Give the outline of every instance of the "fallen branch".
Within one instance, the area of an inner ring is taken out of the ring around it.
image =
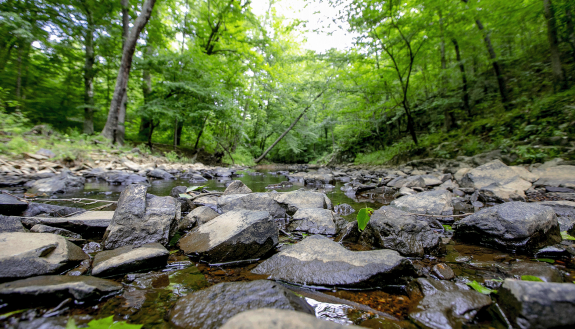
[[[204,196],[215,195],[219,195],[225,193],[223,192],[209,192],[211,193],[206,193],[191,197],[191,198],[188,199],[191,201],[192,201],[196,199]]]

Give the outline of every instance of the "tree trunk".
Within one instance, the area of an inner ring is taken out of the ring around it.
[[[150,120],[150,128],[148,136],[148,145],[150,148],[151,151],[152,149],[152,136],[155,128],[159,126],[160,122],[160,121],[155,125],[153,120]]]
[[[85,52],[84,79],[84,118],[83,133],[91,136],[94,132],[93,120],[94,104],[95,104],[94,100],[93,81],[95,74],[94,68],[93,67],[95,62],[94,43],[94,31],[95,29],[92,14],[88,7],[85,5],[85,10],[87,21],[87,30],[84,38]]]
[[[115,136],[115,139],[118,144],[123,145],[125,140],[125,123],[127,107],[128,100],[127,91],[124,94],[120,107],[118,117],[118,125]],[[130,20],[129,11],[130,7],[129,0],[121,0],[122,12],[122,41],[123,48],[125,48],[127,39],[129,34],[129,24]]]
[[[566,6],[565,11],[567,30],[568,37],[568,41],[572,49],[572,54],[574,62],[575,62],[575,25],[573,17],[573,5],[568,5],[570,6]]]
[[[115,143],[116,132],[118,128],[118,121],[121,103],[126,92],[128,79],[139,35],[147,23],[151,15],[152,10],[155,4],[156,0],[145,0],[141,13],[134,23],[126,42],[123,52],[122,58],[114,92],[107,121],[102,133],[103,136]]]
[[[208,119],[208,115],[206,115],[206,116],[203,123],[200,131],[196,140],[194,147],[194,151],[197,150],[198,145],[201,137],[203,133],[204,128]]]
[[[144,104],[147,104],[150,100],[150,96],[152,92],[151,75],[147,68],[142,69],[142,92],[144,100]],[[142,117],[139,132],[139,136],[140,140],[146,140],[149,133],[150,128],[152,124],[152,120],[146,117]],[[144,57],[150,54],[151,50],[150,46],[147,46],[144,52]]]
[[[24,51],[24,47],[21,43],[18,48],[17,67],[17,73],[15,91],[15,95],[17,102],[18,100],[18,106],[17,104],[16,109],[20,110],[20,104],[22,93],[22,71]]]
[[[303,116],[306,112],[312,106],[314,101],[321,97],[324,92],[322,91],[313,99],[311,104],[306,107],[294,121],[286,130],[278,138],[259,158],[255,159],[255,163],[259,163],[268,154],[291,130],[298,122]]]
[[[175,118],[174,123],[173,144],[174,150],[175,150],[179,143],[178,140],[178,120],[179,119]]]
[[[554,85],[554,91],[558,91],[566,89],[567,85],[561,62],[560,55],[558,39],[557,34],[557,28],[554,10],[551,0],[543,0],[544,8],[544,13],[547,23],[548,38],[550,50],[551,63]]]
[[[457,41],[454,37],[452,40],[455,48],[457,62],[458,62],[462,78],[463,103],[464,108],[467,113],[471,118],[471,111],[469,101],[469,97],[467,79],[464,65],[461,56],[459,46]]]

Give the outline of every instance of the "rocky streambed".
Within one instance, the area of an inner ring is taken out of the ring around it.
[[[380,169],[279,167],[256,170],[197,166],[134,168],[82,168],[72,172],[64,168],[43,177],[27,177],[0,194],[0,321],[3,328],[65,328],[71,318],[81,328],[93,320],[109,317],[150,328],[335,328],[346,326],[377,328],[562,328],[575,327],[575,242],[569,237],[575,233],[575,167],[555,162],[528,167],[509,167],[497,159],[475,166],[448,166],[426,163],[390,169]],[[354,216],[365,206],[375,209],[364,231],[360,231]]]

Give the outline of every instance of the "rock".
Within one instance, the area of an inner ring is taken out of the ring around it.
[[[201,175],[197,174],[192,174],[194,175],[191,175],[188,182],[194,184],[206,182],[209,180],[205,178]]]
[[[331,184],[335,182],[333,175],[328,173],[312,172],[307,173],[305,172],[299,172],[301,173],[290,174],[286,176],[290,182],[298,182],[303,183],[306,185],[318,185]]]
[[[555,211],[560,227],[560,231],[566,231],[571,235],[575,234],[575,202],[569,201],[545,201],[543,202],[537,202],[537,204],[544,206],[550,207]]]
[[[89,257],[80,248],[59,235],[44,233],[0,233],[0,280],[8,280],[55,273],[60,273],[75,266]]]
[[[464,327],[472,322],[480,311],[487,308],[492,302],[490,297],[472,290],[463,284],[458,284],[442,280],[436,280],[419,278],[414,283],[424,296],[421,301],[410,308],[409,313],[409,318],[419,326],[425,328],[459,328]]]
[[[517,177],[512,177],[512,178],[490,184],[479,189],[479,194],[485,202],[498,202],[521,201],[525,201],[525,191],[531,187],[531,183]]]
[[[398,193],[399,193],[400,196],[403,196],[410,195],[418,193],[413,190],[413,189],[406,187],[401,187]]]
[[[107,172],[103,172],[97,175],[97,179],[104,180],[108,183],[114,185],[121,185],[142,184],[149,184],[148,178],[138,175],[139,174],[128,173],[120,171],[109,171]]]
[[[513,325],[519,328],[571,328],[575,326],[575,285],[571,283],[554,283],[542,282],[522,281],[506,279],[503,284],[498,293],[499,304]]]
[[[233,194],[222,196],[218,199],[218,210],[223,213],[236,210],[242,210],[265,211],[269,212],[274,218],[286,218],[286,210],[267,193],[251,193],[249,194]]]
[[[245,282],[221,283],[187,295],[179,299],[170,312],[169,317],[170,323],[179,328],[219,328],[235,315],[244,311],[265,308],[287,309],[314,315],[314,310],[306,301],[277,283],[265,280]]]
[[[39,224],[35,224],[30,230],[30,232],[39,233],[49,233],[71,238],[77,239],[81,239],[82,238],[80,234],[75,233],[65,229],[53,227],[45,225]]]
[[[243,183],[242,181],[238,180],[233,180],[227,187],[223,194],[223,196],[227,195],[236,194],[247,194],[252,193],[252,190]]]
[[[233,175],[234,171],[223,168],[219,168],[214,172],[214,176],[219,177],[230,177]]]
[[[301,208],[295,213],[289,225],[289,229],[293,231],[300,231],[315,234],[335,235],[348,223],[343,219],[332,211],[327,209],[311,208]]]
[[[516,172],[499,160],[495,160],[468,171],[459,182],[460,186],[464,188],[471,188],[480,189],[492,184],[509,180],[515,178],[520,179]]]
[[[324,193],[301,190],[296,191],[287,192],[281,193],[271,193],[270,196],[276,200],[279,204],[287,208],[287,213],[292,216],[298,209],[303,208],[311,208],[332,209],[331,202]]]
[[[69,207],[60,206],[48,204],[36,203],[30,202],[27,208],[22,215],[24,217],[48,216],[55,217],[61,217],[70,216],[73,214],[80,214],[86,212],[86,210],[81,208]]]
[[[122,162],[122,164],[130,170],[135,171],[133,172],[138,172],[143,169],[142,168],[141,166],[129,160],[125,159],[123,159]]]
[[[309,329],[343,329],[347,328],[354,329],[362,328],[357,326],[348,326],[330,321],[318,319],[315,316],[294,311],[281,309],[261,308],[240,313],[232,317],[220,328],[223,329],[282,329],[286,328]]]
[[[535,276],[546,282],[556,282],[563,283],[563,276],[559,270],[554,266],[546,263],[540,262],[512,262],[508,268],[504,269],[507,275],[515,277],[517,279],[521,279],[521,276],[526,275],[530,275]]]
[[[450,280],[454,278],[455,274],[453,270],[448,265],[443,263],[439,263],[439,264],[434,265],[432,269],[433,273],[440,279],[445,280]]]
[[[167,180],[175,179],[175,177],[169,173],[161,169],[154,169],[147,173],[147,176],[158,179],[162,179]]]
[[[405,187],[426,187],[425,180],[420,176],[410,176],[406,178],[402,177],[398,177],[387,183],[387,186],[392,187],[398,188]]]
[[[462,180],[464,176],[472,170],[472,168],[461,168],[453,175],[456,181],[460,183],[461,183]]]
[[[562,187],[569,188],[575,188],[575,166],[567,165],[563,165],[559,166],[556,166],[543,169],[539,169],[533,170],[533,174],[538,175],[539,178],[534,184],[535,187],[544,186]]]
[[[522,166],[510,166],[511,169],[514,170],[517,175],[522,179],[528,182],[532,183],[538,180],[539,176],[535,174],[532,173],[524,167]]]
[[[557,219],[554,212],[551,208],[530,203],[516,202],[509,202],[489,208],[482,209],[478,212],[463,219],[454,224],[455,238],[470,243],[479,244],[494,248],[515,252],[530,253],[537,249],[560,242],[561,238]]]
[[[61,174],[50,178],[42,179],[35,181],[30,183],[29,187],[31,188],[28,193],[36,194],[40,194],[47,193],[45,194],[64,193],[76,189],[81,189],[84,187],[85,179],[74,175],[67,169],[63,169]]]
[[[109,296],[121,291],[122,285],[113,281],[87,276],[76,276],[46,275],[0,284],[0,299],[3,303],[7,303],[12,308],[46,306],[54,306],[66,299],[71,298],[75,301],[81,303],[92,300],[96,301],[103,297]]]
[[[420,177],[424,180],[425,186],[437,186],[442,184],[443,182],[442,180],[437,177],[433,175],[421,175]]]
[[[399,198],[391,202],[390,206],[407,212],[420,214],[443,215],[449,215],[453,214],[453,209],[451,201],[452,195],[449,191],[443,190],[435,190],[433,191],[424,192],[413,195],[407,195]]]
[[[35,154],[39,155],[44,156],[51,159],[52,158],[56,157],[56,154],[53,152],[49,150],[42,148],[35,153]]]
[[[359,237],[359,242],[370,247],[388,249],[394,250],[405,256],[423,257],[425,255],[436,253],[439,249],[441,245],[440,235],[432,229],[427,221],[417,219],[415,215],[408,214],[398,209],[388,206],[384,206],[374,212],[364,231]]]
[[[217,212],[210,208],[205,206],[200,206],[191,211],[188,215],[185,216],[180,225],[178,229],[185,230],[189,230],[197,226],[200,226],[206,223],[220,215]]]
[[[346,249],[341,245],[323,236],[315,235],[306,238],[300,242],[287,248],[258,265],[252,272],[256,274],[268,275],[270,279],[305,285],[371,287],[380,286],[385,283],[401,282],[401,276],[413,274],[413,268],[410,262],[395,251],[390,250],[352,251]]]
[[[159,243],[149,243],[139,247],[129,246],[120,247],[120,248],[108,251],[102,251],[96,254],[93,263],[92,275],[106,277],[136,271],[147,270],[159,267],[165,266],[170,252]]]
[[[180,204],[181,212],[183,213],[187,213],[191,211],[195,206],[193,204],[189,199],[182,197],[180,197],[180,194],[186,194],[187,188],[186,186],[176,186],[171,190],[170,195],[172,197],[176,199]]]
[[[349,204],[343,203],[344,204],[340,204],[333,207],[334,208],[334,212],[337,214],[345,216],[349,215],[355,212],[355,209],[351,206]]]
[[[268,252],[278,244],[278,228],[270,214],[266,211],[258,211],[239,210],[228,212],[215,218],[184,236],[179,242],[179,248],[187,254],[194,254],[212,263],[242,260],[259,258]]]
[[[147,187],[142,185],[128,185],[121,194],[112,221],[106,230],[102,243],[105,250],[114,249],[128,245],[140,246],[149,243],[157,242],[165,246],[176,232],[181,216],[180,205],[173,197],[159,197],[151,195],[146,196]]]
[[[440,185],[434,188],[434,189],[439,190],[446,190],[453,191],[459,188],[459,185],[453,181],[451,180],[447,180]]]
[[[15,197],[4,193],[0,193],[0,215],[12,216],[16,216],[21,215],[23,211],[25,211],[28,206],[28,203],[19,200]]]
[[[26,232],[26,231],[19,217],[10,216],[6,216],[0,215],[0,233],[17,232]]]
[[[26,218],[22,219],[22,223],[26,226],[31,228],[35,225],[40,224],[65,229],[81,235],[86,238],[96,237],[101,238],[106,229],[109,225],[112,219],[114,211],[91,211],[85,212],[84,210],[81,214],[69,217],[49,218],[43,218],[39,217],[35,218]]]

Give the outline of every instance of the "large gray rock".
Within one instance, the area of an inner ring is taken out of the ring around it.
[[[479,194],[485,202],[500,202],[521,201],[525,201],[526,196],[524,192],[530,188],[533,185],[527,181],[516,176],[501,181],[492,183],[479,189]]]
[[[322,193],[302,190],[293,191],[282,193],[270,193],[270,196],[276,200],[279,204],[287,208],[287,213],[291,215],[295,214],[296,211],[301,208],[309,208],[332,209],[332,205],[330,200],[326,195]]]
[[[502,269],[506,274],[517,279],[521,279],[521,277],[525,275],[529,275],[537,277],[546,282],[557,282],[561,283],[564,282],[562,273],[554,266],[550,264],[542,262],[513,262],[506,268]]]
[[[175,233],[181,217],[180,205],[178,201],[171,197],[158,197],[151,195],[146,196],[147,187],[142,185],[128,185],[121,194],[118,201],[118,205],[111,223],[106,230],[102,243],[105,249],[114,249],[128,245],[140,246],[144,244],[157,242],[163,245],[167,245],[170,239]]]
[[[343,328],[357,329],[362,328],[357,326],[348,326],[325,320],[318,319],[315,316],[294,311],[280,309],[262,308],[243,312],[236,315],[229,319],[220,329],[284,329],[288,328],[307,329],[345,329]]]
[[[50,204],[38,203],[30,202],[26,210],[22,214],[23,217],[47,216],[56,217],[66,217],[71,216],[75,214],[80,214],[86,212],[86,210],[81,208],[60,206]]]
[[[264,308],[271,308],[292,310],[310,314],[314,314],[314,310],[306,301],[277,283],[265,280],[259,280],[248,282],[221,283],[200,291],[186,295],[178,300],[170,313],[170,323],[179,328],[218,328],[236,314],[249,310]]]
[[[197,226],[200,226],[206,223],[220,215],[211,208],[205,206],[201,206],[194,209],[187,215],[183,218],[179,226],[179,229],[184,230],[189,230]]]
[[[68,230],[81,235],[85,238],[95,237],[100,238],[102,237],[106,229],[111,223],[114,211],[88,211],[74,216],[68,217],[46,218],[39,217],[33,218],[23,218],[22,223],[26,226],[31,228],[32,227],[39,224]]]
[[[247,194],[252,193],[252,190],[243,183],[242,181],[238,180],[234,180],[228,185],[226,189],[222,195],[225,196],[225,195],[238,194]]]
[[[47,233],[56,234],[61,236],[66,237],[77,239],[82,239],[81,235],[65,229],[53,227],[45,225],[39,224],[35,224],[30,230],[30,232],[39,233]]]
[[[259,258],[268,252],[278,244],[278,228],[270,214],[266,211],[258,211],[239,210],[228,212],[195,229],[183,237],[179,242],[179,248],[187,254],[197,255],[210,262],[224,262]]]
[[[92,300],[97,300],[103,297],[108,296],[121,291],[122,285],[113,281],[87,276],[77,276],[50,275],[35,277],[6,283],[0,284],[0,302],[7,303],[10,308],[22,307],[51,306],[57,305],[64,300],[70,298],[80,303]]]
[[[414,283],[423,295],[423,299],[409,309],[409,318],[421,327],[426,328],[440,329],[459,328],[471,323],[479,312],[489,306],[492,302],[490,297],[477,292],[462,284],[457,284],[443,280],[436,280],[419,278]]]
[[[293,231],[298,231],[307,232],[313,234],[319,234],[334,235],[344,228],[347,223],[344,219],[339,216],[332,211],[327,209],[311,208],[302,208],[295,213],[289,224],[289,229]]]
[[[17,198],[7,194],[0,193],[0,215],[13,216],[21,215],[24,210],[28,207],[28,203],[18,200]]]
[[[47,193],[45,194],[64,193],[76,189],[83,189],[85,182],[85,178],[73,175],[69,170],[65,169],[58,175],[50,178],[42,179],[32,182],[28,185],[31,189],[27,192],[34,194],[40,194]]]
[[[286,210],[267,193],[251,193],[249,194],[233,194],[221,196],[218,200],[218,209],[223,213],[236,210],[268,211],[274,218],[286,218]]]
[[[20,218],[19,217],[11,216],[6,216],[0,215],[0,233],[17,232],[25,232],[24,226],[23,226]]]
[[[169,255],[169,251],[165,247],[158,243],[150,243],[135,248],[132,246],[125,246],[114,250],[98,252],[94,258],[92,275],[106,277],[136,271],[151,269],[158,267],[165,266]]]
[[[46,233],[2,233],[0,236],[0,280],[7,280],[47,274],[58,273],[74,267],[82,261],[89,258],[79,247],[68,241],[62,236]]]
[[[147,178],[143,176],[137,175],[139,174],[130,173],[122,171],[112,171],[92,171],[92,174],[87,175],[94,175],[97,179],[106,181],[108,183],[114,185],[123,185],[140,184],[145,184],[146,186],[149,182]],[[100,169],[99,167],[95,169]]]
[[[354,252],[346,249],[341,245],[323,236],[315,235],[306,238],[300,242],[287,248],[258,265],[252,272],[256,274],[268,275],[270,279],[300,284],[332,286],[348,286],[371,287],[379,286],[383,284],[401,281],[401,276],[413,274],[413,268],[410,262],[396,251],[386,250],[358,251]]]
[[[406,187],[410,188],[411,187],[426,187],[426,184],[424,178],[420,176],[410,176],[406,178],[404,177],[398,177],[392,180],[388,183],[387,182],[387,186],[397,188]]]
[[[317,185],[330,184],[334,182],[334,178],[332,174],[327,173],[315,172],[302,172],[287,175],[286,176],[291,183],[293,181],[303,183],[306,185]]]
[[[556,187],[575,188],[575,166],[565,165],[541,169],[537,169],[533,171],[534,174],[539,176],[539,178],[534,184],[534,186],[551,186]]]
[[[390,206],[411,213],[419,214],[442,215],[451,215],[453,212],[453,208],[451,200],[452,196],[451,192],[444,190],[434,190],[411,195],[407,195],[399,198],[391,202]]]
[[[555,211],[560,227],[560,231],[566,231],[571,235],[575,234],[575,202],[569,201],[544,201],[542,202],[537,202],[537,204],[544,206],[550,207]]]
[[[441,245],[441,236],[430,227],[427,221],[417,219],[415,215],[411,215],[393,207],[385,206],[373,212],[365,230],[360,234],[358,242],[371,247],[381,248],[394,250],[405,256],[421,257],[438,251]]]
[[[494,160],[492,161],[473,169],[466,173],[459,182],[460,186],[464,188],[471,188],[480,189],[494,183],[502,182],[514,178],[519,178],[519,177],[515,170],[509,167],[499,160]]]
[[[506,279],[503,284],[498,293],[499,304],[503,309],[507,316],[514,326],[524,329],[531,328],[571,328],[575,327],[575,285],[571,283],[555,283],[524,281],[519,281],[510,279]]]
[[[479,244],[507,251],[528,253],[540,248],[557,243],[561,241],[559,226],[555,213],[551,208],[531,203],[515,202],[511,202],[484,209],[457,222],[453,227],[455,231],[455,238],[470,243]]]
[[[175,179],[175,177],[169,173],[161,169],[154,169],[147,173],[147,176],[158,179],[164,179],[166,180]]]

